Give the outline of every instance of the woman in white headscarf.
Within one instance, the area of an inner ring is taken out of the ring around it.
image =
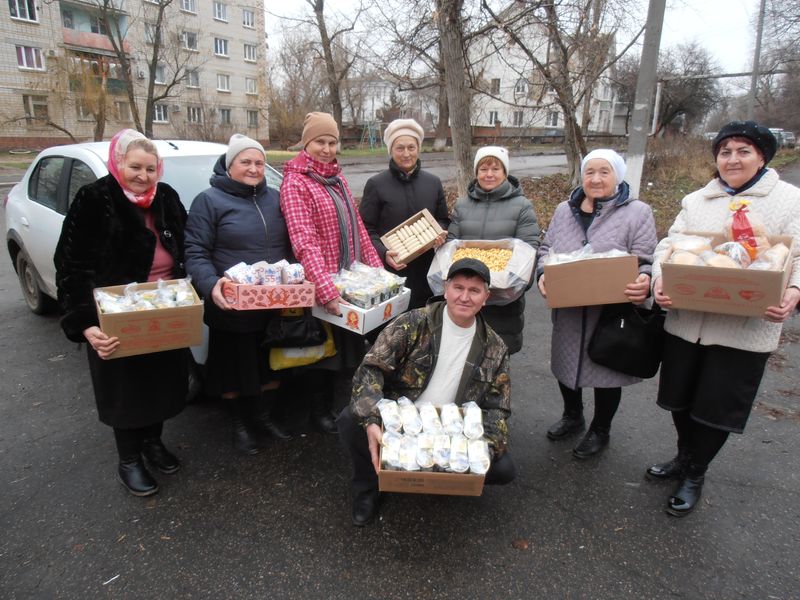
[[[641,303],[649,296],[650,271],[657,240],[654,218],[649,205],[631,198],[628,184],[624,182],[625,166],[623,158],[613,150],[599,149],[588,153],[581,163],[582,184],[572,192],[569,199],[558,205],[539,249],[536,274],[539,288],[544,297],[547,292],[542,260],[551,250],[558,253],[575,251],[590,243],[594,252],[602,252],[614,249],[627,252],[639,258],[639,276],[627,286],[624,292],[631,302]],[[557,380],[564,402],[562,418],[548,429],[547,434],[551,440],[564,439],[584,429],[585,423],[583,414],[582,387],[592,387],[595,391],[595,412],[589,430],[573,451],[574,456],[583,459],[597,454],[608,445],[611,422],[620,402],[621,387],[638,382],[637,378],[617,372],[593,362],[587,354],[587,347],[602,310],[601,306],[552,309],[551,369]]]

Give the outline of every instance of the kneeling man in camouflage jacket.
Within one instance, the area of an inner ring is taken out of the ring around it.
[[[354,375],[351,404],[342,411],[337,422],[340,437],[353,461],[353,523],[360,527],[374,520],[379,504],[378,480],[381,421],[377,405],[380,399],[405,396],[418,404],[426,402],[439,406],[452,401],[459,405],[474,400],[483,410],[484,436],[489,440],[493,460],[485,479],[485,484],[504,484],[513,480],[516,474],[513,462],[507,451],[508,435],[507,420],[510,415],[509,357],[505,344],[478,313],[489,297],[490,271],[483,262],[468,258],[455,261],[448,272],[443,301],[429,303],[426,307],[410,311],[399,316],[382,331]]]

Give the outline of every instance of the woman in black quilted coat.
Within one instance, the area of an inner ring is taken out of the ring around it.
[[[126,128],[111,139],[108,164],[110,174],[80,188],[65,219],[54,257],[59,304],[65,314],[60,324],[69,340],[86,343],[89,365],[99,419],[113,428],[119,456],[118,479],[132,495],[147,496],[158,492],[158,485],[143,461],[163,473],[173,473],[180,468],[180,461],[162,444],[161,435],[164,421],[178,414],[184,407],[188,384],[187,350],[183,349],[111,359],[119,344],[118,338],[106,336],[100,329],[93,296],[93,288],[184,276],[183,249],[186,212],[175,190],[159,180],[163,172],[163,164],[153,143],[138,132]]]

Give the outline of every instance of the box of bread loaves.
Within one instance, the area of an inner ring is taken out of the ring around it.
[[[408,263],[421,255],[434,246],[434,240],[445,232],[427,209],[423,209],[396,227],[392,229],[380,238],[387,249],[397,252],[396,262]]]
[[[673,237],[672,244],[661,259],[663,293],[671,298],[673,308],[754,317],[761,317],[769,306],[780,305],[791,271],[794,241],[792,236],[768,236],[759,242],[758,253],[750,252],[738,243],[727,240],[724,235],[713,233],[692,233]]]

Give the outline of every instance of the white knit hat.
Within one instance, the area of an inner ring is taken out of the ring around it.
[[[617,186],[623,182],[626,172],[626,167],[625,160],[616,152],[610,149],[597,149],[588,153],[583,159],[581,163],[581,175],[584,175],[587,163],[593,159],[602,159],[608,162],[614,170],[616,179]]]
[[[391,149],[394,142],[399,136],[410,136],[415,138],[420,148],[424,137],[424,129],[413,119],[394,119],[387,127],[384,133],[384,141],[391,156]]]
[[[233,134],[229,141],[225,160],[226,170],[229,169],[231,164],[237,155],[247,149],[257,149],[266,157],[264,148],[258,141],[241,134]]]
[[[506,176],[509,174],[509,156],[507,148],[496,146],[486,146],[479,149],[476,153],[473,166],[473,171],[477,174],[478,165],[483,158],[490,157],[494,157],[503,164]]]

